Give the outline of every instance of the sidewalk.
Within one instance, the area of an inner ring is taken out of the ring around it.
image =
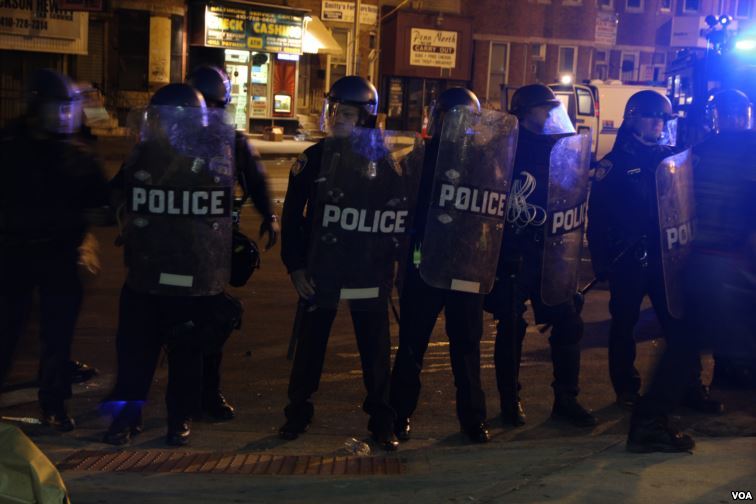
[[[406,444],[398,454],[405,458],[404,474],[388,476],[276,476],[201,474],[137,474],[109,472],[63,471],[73,503],[149,502],[149,496],[160,496],[160,503],[251,502],[406,502],[418,503],[455,502],[530,503],[534,502],[621,503],[685,502],[708,503],[733,502],[732,492],[742,491],[756,493],[756,438],[700,438],[695,454],[659,454],[635,455],[624,452],[624,435],[608,435],[507,442],[495,441],[483,446],[438,447],[431,449],[408,450]]]
[[[258,136],[253,136],[247,135],[249,141],[258,151],[262,157],[296,157],[306,149],[314,144],[314,142],[306,141],[299,141],[291,139],[285,139],[279,142],[268,141],[264,140]]]

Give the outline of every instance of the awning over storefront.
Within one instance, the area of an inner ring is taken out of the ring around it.
[[[317,16],[309,16],[309,22],[306,21],[306,29],[303,41],[303,52],[315,54],[328,54],[338,56],[343,55],[343,50],[327,28]]]

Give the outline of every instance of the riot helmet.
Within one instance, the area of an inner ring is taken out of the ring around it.
[[[627,123],[636,136],[640,137],[645,141],[652,142],[662,145],[675,145],[677,128],[677,116],[674,112],[670,100],[665,96],[655,91],[649,90],[643,90],[632,95],[626,104],[623,124]]]
[[[327,133],[331,133],[337,136],[348,136],[354,126],[367,127],[374,127],[378,108],[378,93],[374,85],[362,77],[356,76],[345,76],[334,83],[326,96],[321,116],[321,130]]]
[[[81,95],[78,88],[68,76],[50,69],[40,69],[33,73],[26,91],[27,113],[38,120],[41,128],[48,133],[67,135],[74,134],[80,130],[83,112]]]
[[[172,143],[177,140],[176,135],[180,132],[185,135],[190,131],[208,126],[208,115],[206,102],[200,92],[188,84],[178,83],[173,83],[162,87],[155,92],[151,98],[143,118],[145,124],[142,127],[142,140],[161,138],[167,139]]]
[[[223,108],[230,103],[231,95],[231,84],[228,76],[225,71],[218,67],[209,65],[205,65],[197,68],[191,73],[187,80],[187,84],[189,84],[201,92],[209,107],[216,107]]]
[[[443,91],[433,103],[430,114],[431,118],[431,122],[427,132],[428,136],[432,137],[441,131],[445,114],[455,107],[468,107],[474,114],[479,114],[481,110],[480,102],[476,95],[471,91],[463,87],[452,87]]]
[[[549,135],[575,133],[575,129],[563,104],[557,97],[551,88],[542,84],[530,84],[517,89],[512,97],[510,112],[517,117],[522,127],[534,133]]]
[[[751,101],[745,93],[735,89],[726,89],[718,92],[709,97],[706,108],[707,116],[711,130],[717,134],[722,132],[748,130],[752,129],[753,124]]]

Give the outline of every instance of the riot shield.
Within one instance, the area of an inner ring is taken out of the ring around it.
[[[689,253],[694,231],[693,227],[694,211],[692,161],[690,149],[662,160],[656,171],[656,185],[660,235],[661,256],[666,298],[669,313],[675,318],[682,319],[683,311],[682,270],[685,260]]]
[[[424,236],[420,248],[419,273],[426,283],[437,288],[484,294],[490,292],[494,282],[502,239],[517,139],[517,119],[513,116],[495,111],[485,110],[478,114],[465,107],[456,107],[446,114],[440,135],[439,148]]]
[[[314,304],[326,308],[336,308],[340,301],[348,301],[352,310],[385,310],[392,289],[396,262],[408,236],[411,193],[417,185],[411,179],[414,172],[407,170],[404,161],[421,147],[419,134],[358,128],[347,138],[330,137],[323,140],[323,149],[321,171],[316,180],[317,185],[313,224],[308,255],[308,274],[315,286]]]
[[[588,189],[591,149],[591,138],[589,132],[559,139],[552,148],[550,156],[548,194],[541,281],[541,298],[545,305],[554,306],[570,301],[576,292],[584,231],[586,222]]]
[[[140,140],[122,169],[125,189],[124,219],[122,233],[128,270],[127,283],[137,291],[161,295],[200,296],[218,294],[228,283],[230,274],[232,190],[235,182],[234,155],[234,129],[228,124],[223,110],[162,106],[147,108],[141,115]]]

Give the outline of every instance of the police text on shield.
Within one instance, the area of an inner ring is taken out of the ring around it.
[[[551,221],[549,229],[549,235],[557,235],[567,233],[574,230],[580,229],[585,223],[587,211],[587,201],[575,207],[565,210],[555,212],[551,214]]]
[[[342,230],[370,233],[380,233],[384,234],[405,233],[408,210],[372,210],[352,208],[343,208],[330,204],[326,204],[323,213],[322,227],[327,229],[329,225],[337,224]]]
[[[440,189],[437,200],[439,208],[447,208],[451,207],[459,211],[467,212],[486,216],[504,218],[506,210],[507,193],[464,186],[457,186],[446,183],[442,183]]]
[[[223,216],[230,215],[230,188],[204,188],[184,189],[153,186],[137,186],[130,189],[129,210],[134,213],[175,216]]]

